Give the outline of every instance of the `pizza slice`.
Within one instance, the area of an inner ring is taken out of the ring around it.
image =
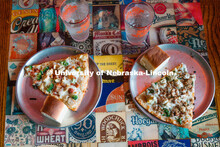
[[[161,120],[174,125],[186,128],[191,128],[192,124],[194,104],[194,100],[195,86],[196,77],[194,74],[190,74],[188,73],[186,65],[182,63],[171,71],[169,74],[164,77],[157,82],[154,83],[143,92],[139,95],[136,98],[137,102],[145,109],[150,113]]]
[[[25,67],[25,76],[30,76],[33,80],[33,87],[39,89],[44,93],[48,95],[57,99],[62,102],[70,109],[74,111],[76,111],[80,105],[86,92],[87,87],[89,78],[89,61],[88,54],[80,54],[72,56],[71,56],[67,58],[53,61],[45,62],[41,64],[33,65]]]

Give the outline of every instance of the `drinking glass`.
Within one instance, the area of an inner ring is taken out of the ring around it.
[[[140,45],[144,43],[146,44],[145,40],[146,40],[151,24],[152,25],[154,18],[155,14],[154,10],[150,4],[146,2],[140,1],[141,2],[137,1],[138,2],[133,2],[128,5],[127,6],[124,11],[125,30],[127,39],[128,42],[134,45]]]
[[[88,3],[84,0],[66,0],[61,4],[60,11],[60,16],[64,23],[67,29],[71,36],[75,41],[82,42],[86,40],[88,38],[89,34],[90,17],[89,12],[89,7]]]

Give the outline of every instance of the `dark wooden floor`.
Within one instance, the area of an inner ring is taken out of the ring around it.
[[[218,113],[219,123],[220,121],[220,0],[200,0],[201,2],[201,6],[203,14],[203,18],[204,22],[206,38],[208,49],[208,53],[210,61],[211,66],[215,76],[216,84],[216,92],[215,96],[216,104],[218,109]],[[4,146],[4,130],[5,114],[6,94],[8,70],[8,59],[9,37],[10,29],[11,7],[11,0],[1,0],[0,9],[0,146]]]

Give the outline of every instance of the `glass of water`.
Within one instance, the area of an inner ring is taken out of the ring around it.
[[[84,0],[65,0],[62,4],[60,8],[60,16],[62,19],[67,29],[71,36],[75,41],[82,42],[86,40],[88,38],[89,34],[90,17],[89,12],[89,7],[88,3]]]
[[[155,13],[153,7],[148,3],[141,1],[136,1],[138,2],[133,2],[128,5],[127,6],[124,11],[125,30],[127,39],[128,42],[134,45],[140,45],[147,42],[145,42],[145,41],[151,25],[152,25],[154,19]]]

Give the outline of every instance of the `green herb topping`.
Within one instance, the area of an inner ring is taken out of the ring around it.
[[[166,78],[167,82],[168,81],[171,79],[168,75]]]
[[[153,95],[154,91],[153,89],[152,89],[148,89],[149,93],[152,93]]]
[[[181,118],[178,118],[177,121],[181,126],[182,122]]]
[[[170,117],[170,113],[168,109],[164,108],[163,107],[164,112],[167,117]]]
[[[61,64],[65,66],[68,66],[70,64],[65,60],[60,62],[62,63]]]
[[[72,97],[75,101],[76,99],[77,101],[78,97],[77,95],[73,95]]]
[[[49,68],[49,66],[47,66],[47,67],[43,69],[43,73],[45,73]]]
[[[80,66],[79,66],[75,69],[79,71],[81,68]]]
[[[42,71],[40,71],[37,76],[37,80],[40,80],[42,77]]]
[[[52,82],[51,85],[47,88],[47,92],[49,92],[49,94],[54,87],[54,84]]]

